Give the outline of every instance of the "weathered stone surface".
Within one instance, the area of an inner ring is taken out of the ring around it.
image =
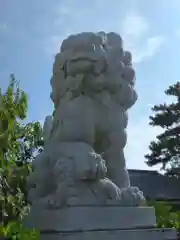
[[[55,105],[55,112],[52,133],[52,137],[59,141],[84,141],[94,148],[95,151],[103,155],[107,168],[107,175],[119,188],[130,187],[129,178],[127,173],[123,149],[126,143],[126,128],[128,119],[126,110],[132,106],[137,101],[137,95],[134,89],[135,72],[131,64],[131,54],[122,50],[122,40],[120,36],[114,33],[106,34],[102,32],[97,34],[93,33],[83,33],[72,36],[63,41],[61,48],[61,52],[57,54],[53,68],[53,76],[51,81],[52,89],[51,97]]]
[[[125,229],[148,228],[152,228],[156,226],[156,220],[154,210],[152,207],[135,207],[103,206],[81,206],[79,207],[69,207],[58,210],[53,211],[43,210],[37,208],[33,210],[29,216],[28,221],[30,222],[25,224],[36,226],[39,230],[54,231],[66,232],[87,231],[110,230]],[[34,220],[31,220],[31,215]]]
[[[123,150],[126,143],[127,109],[133,105],[137,99],[137,95],[134,89],[135,72],[131,63],[132,58],[131,53],[123,50],[121,37],[116,33],[82,33],[69,37],[63,41],[61,48],[61,52],[56,55],[53,67],[53,75],[51,79],[52,92],[51,97],[55,107],[53,116],[46,117],[44,127],[44,133],[45,147],[44,152],[39,155],[33,164],[34,166],[34,173],[28,178],[29,194],[29,198],[33,205],[41,205],[45,208],[61,208],[67,205],[96,205],[107,204],[125,206],[139,206],[144,205],[145,200],[141,191],[130,186],[129,177],[126,168],[125,159]]]
[[[52,127],[53,117],[51,116],[47,116],[45,119],[43,129],[43,139],[45,142],[45,143],[49,140],[51,132]]]
[[[67,144],[66,142],[51,146],[51,151],[45,151],[37,157],[36,161],[33,162],[34,172],[27,181],[29,188],[29,198],[35,206],[43,207],[49,209],[56,209],[65,206],[73,206],[77,205],[80,206],[92,205],[99,206],[103,205],[136,206],[143,205],[144,201],[143,194],[135,187],[131,187],[120,189],[109,179],[106,176],[107,169],[105,165],[105,162],[100,155],[95,153],[92,147],[82,142],[70,142]],[[36,184],[35,189],[33,186]]]
[[[63,233],[55,233],[43,234],[40,239],[46,240],[50,240],[48,239],[55,240],[59,240],[63,239],[64,240],[80,240],[78,239],[87,240],[116,240],[125,240],[123,239],[132,240],[175,240],[177,239],[177,235],[175,230],[169,229],[136,229],[124,230],[120,230],[116,229],[118,230],[111,230],[113,231],[108,230],[104,231],[85,231]]]
[[[34,227],[41,230],[65,231],[68,233],[58,234],[41,234],[41,239],[65,239],[69,240],[84,239],[157,239],[164,239],[162,234],[154,231],[148,233],[144,230],[124,231],[124,229],[155,227],[155,214],[152,208],[139,208],[145,205],[145,200],[142,192],[137,187],[131,187],[125,161],[124,150],[127,139],[126,129],[128,122],[127,110],[134,105],[137,99],[137,94],[134,88],[135,84],[135,71],[132,66],[132,57],[130,52],[124,51],[121,37],[115,33],[106,33],[102,32],[96,33],[87,32],[70,36],[62,42],[60,52],[56,55],[53,67],[53,75],[51,79],[52,92],[50,96],[54,104],[54,110],[52,116],[48,116],[45,120],[43,136],[45,141],[44,151],[39,155],[33,163],[33,172],[27,180],[29,191],[29,199],[32,204],[30,214],[24,219],[26,227]]]

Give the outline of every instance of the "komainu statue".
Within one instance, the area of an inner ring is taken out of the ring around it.
[[[132,58],[131,53],[123,50],[122,41],[121,37],[117,34],[112,32],[108,33],[101,32],[97,33],[86,32],[70,36],[62,42],[60,53],[57,54],[53,65],[53,74],[51,80],[52,91],[51,98],[54,104],[54,111],[53,116],[46,119],[44,129],[45,146],[44,150],[33,163],[34,173],[28,178],[29,194],[29,198],[33,204],[43,204],[44,208],[59,208],[70,205],[93,205],[112,204],[125,206],[138,206],[144,204],[144,198],[142,192],[135,187],[131,187],[125,161],[124,153],[124,149],[127,139],[126,129],[128,122],[127,110],[134,105],[137,99],[137,95],[134,88],[135,82],[135,72],[132,66]]]

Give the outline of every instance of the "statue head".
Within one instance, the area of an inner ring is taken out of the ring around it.
[[[123,45],[121,37],[117,34],[113,32],[107,33],[103,32],[95,33],[85,32],[70,36],[63,41],[60,49],[60,53],[56,54],[55,61],[53,67],[53,75],[51,81],[52,89],[51,98],[55,104],[56,107],[59,103],[59,100],[65,95],[70,88],[70,84],[74,81],[75,82],[79,81],[79,85],[82,80],[87,81],[88,78],[95,80],[99,78],[104,79],[104,83],[108,79],[109,83],[109,87],[115,81],[120,84],[120,82],[125,81],[132,86],[134,85],[135,73],[131,63],[132,59],[131,53],[123,50]]]

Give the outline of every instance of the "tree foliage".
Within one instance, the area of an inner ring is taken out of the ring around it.
[[[1,237],[5,237],[5,239],[24,240],[39,240],[40,238],[40,232],[34,229],[26,229],[23,225],[23,224],[17,221],[15,222],[10,222],[6,225],[4,226],[2,223],[0,226],[0,235]]]
[[[147,160],[146,162],[149,166],[153,166],[160,163],[163,170],[170,171],[172,168],[179,167],[180,163],[180,83],[178,82],[175,84],[170,86],[165,92],[166,95],[173,97],[175,97],[175,101],[170,104],[164,103],[165,104],[155,105],[152,109],[153,113],[154,111],[154,116],[150,116],[150,125],[155,127],[159,127],[164,131],[158,135],[156,140],[151,142],[149,147],[150,153],[144,156]]]
[[[149,202],[149,206],[153,206],[155,209],[157,223],[157,227],[160,228],[174,228],[180,230],[180,211],[174,211],[172,210],[172,206],[165,202]]]
[[[15,79],[13,75],[10,76],[10,82],[4,94],[0,88],[0,199],[1,215],[0,217],[1,223],[5,224],[9,221],[20,220],[27,211],[28,209],[28,203],[26,199],[26,193],[25,180],[27,176],[31,170],[31,161],[34,159],[36,150],[42,150],[43,142],[41,138],[41,128],[40,123],[36,122],[28,123],[26,124],[22,122],[27,118],[28,102],[27,95],[24,91],[20,89],[19,84]]]

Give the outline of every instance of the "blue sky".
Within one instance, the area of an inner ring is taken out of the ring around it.
[[[52,110],[52,104],[49,98],[50,90],[50,79],[52,72],[53,55],[59,51],[61,41],[70,34],[83,31],[114,31],[118,33],[123,37],[125,49],[132,51],[137,77],[137,82],[136,87],[139,97],[135,106],[131,109],[129,114],[128,141],[126,149],[127,164],[129,168],[135,168],[146,169],[148,168],[144,162],[144,155],[148,149],[149,142],[154,139],[156,135],[160,130],[151,128],[148,124],[148,118],[151,113],[151,106],[165,101],[169,101],[164,94],[164,90],[171,84],[179,80],[180,76],[179,66],[180,52],[179,44],[180,40],[180,0],[153,0],[149,1],[141,0],[58,0],[13,0],[0,0],[0,87],[6,88],[8,81],[9,73],[14,73],[17,79],[20,80],[21,86],[29,95],[29,109],[28,120],[36,120],[43,121],[46,115],[51,114]]]

